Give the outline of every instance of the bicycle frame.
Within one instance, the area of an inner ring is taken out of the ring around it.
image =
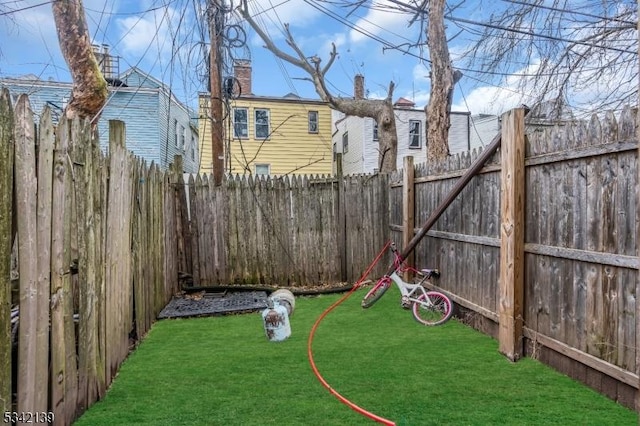
[[[421,274],[425,276],[417,283],[411,283],[404,281],[395,270],[389,277],[396,285],[401,292],[402,302],[403,307],[409,307],[411,303],[420,302],[416,296],[415,298],[417,292],[423,295],[428,299],[426,290],[422,284],[427,279],[427,275]]]
[[[439,271],[434,269],[426,269],[418,270],[409,266],[405,265],[393,242],[390,247],[394,255],[394,265],[389,268],[391,272],[379,279],[372,289],[366,294],[362,302],[362,307],[367,308],[373,305],[387,290],[391,286],[391,282],[395,283],[401,294],[401,304],[404,309],[413,309],[413,314],[416,320],[425,325],[440,325],[447,321],[452,315],[452,304],[449,298],[442,292],[428,290],[423,286],[424,282],[433,276],[439,276]],[[403,280],[400,274],[406,272],[414,273],[420,280],[415,283],[410,283]]]

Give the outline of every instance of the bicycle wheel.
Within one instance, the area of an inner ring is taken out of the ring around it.
[[[374,287],[370,290],[369,290],[361,302],[361,306],[364,308],[368,308],[378,301],[391,285],[391,280],[389,276],[385,276],[380,278]]]
[[[440,325],[449,320],[452,315],[453,311],[452,303],[448,297],[442,293],[435,291],[429,291],[425,294],[421,294],[418,298],[418,301],[413,303],[412,311],[415,319],[423,325],[432,326]]]

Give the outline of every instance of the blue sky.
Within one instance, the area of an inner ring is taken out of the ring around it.
[[[327,76],[328,87],[336,95],[351,96],[353,75],[360,73],[365,76],[366,88],[370,97],[383,97],[391,80],[396,84],[394,100],[401,96],[413,100],[421,107],[427,103],[429,90],[428,67],[419,57],[428,58],[428,52],[417,47],[407,47],[417,41],[421,30],[419,24],[407,25],[414,15],[387,10],[395,3],[391,0],[375,0],[354,11],[329,5],[325,3],[301,0],[249,0],[250,11],[260,25],[267,30],[277,44],[286,50],[281,25],[288,22],[294,37],[304,52],[327,60],[331,44],[335,42],[339,55]],[[203,45],[209,36],[196,18],[200,2],[185,0],[84,0],[91,36],[96,44],[108,44],[112,53],[120,57],[120,71],[136,66],[171,86],[183,102],[195,107],[198,93],[206,90],[206,69],[202,67]],[[0,0],[0,77],[15,77],[26,74],[35,74],[44,79],[70,81],[65,62],[61,56],[53,21],[51,5],[40,0]],[[232,50],[234,57],[251,59],[253,68],[253,92],[258,95],[280,96],[292,92],[302,97],[318,98],[303,71],[277,59],[263,47],[263,43],[244,25],[247,32],[246,46]],[[467,72],[455,89],[453,110],[477,113],[500,113],[511,107],[528,102],[528,98],[517,89],[518,76],[497,77],[485,74]],[[468,0],[451,13],[465,19],[481,21],[490,12],[481,1]],[[454,64],[473,37],[469,32],[458,33],[461,28],[448,21],[448,32],[456,36],[449,45]],[[512,68],[514,72],[527,71],[536,66],[538,58],[526,58]],[[228,24],[243,24],[237,14],[229,13]],[[403,46],[409,53],[383,48],[385,43],[392,46]],[[503,0],[483,2],[492,5],[508,3]],[[18,11],[6,14],[9,9]]]

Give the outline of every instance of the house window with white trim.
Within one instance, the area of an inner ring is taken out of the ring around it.
[[[308,129],[309,133],[318,133],[318,111],[309,111],[308,114]]]
[[[269,175],[270,173],[270,164],[255,164],[255,174],[258,175]]]
[[[234,108],[233,111],[234,137],[243,139],[248,138],[248,108]]]
[[[421,121],[417,120],[409,120],[409,148],[414,149],[421,149]]]
[[[348,132],[346,132],[342,135],[342,139],[343,151],[342,149],[343,154],[344,154],[348,153],[349,147],[349,143]]]
[[[268,139],[270,135],[269,110],[267,109],[255,109],[255,139]]]
[[[377,121],[374,120],[373,125],[373,141],[375,142],[379,141],[378,129],[378,125]]]

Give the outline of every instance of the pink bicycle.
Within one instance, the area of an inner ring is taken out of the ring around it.
[[[446,295],[438,291],[428,290],[423,286],[430,278],[438,278],[440,274],[437,269],[424,269],[418,270],[409,266],[405,265],[394,243],[390,243],[390,248],[394,255],[394,265],[393,272],[382,277],[377,282],[367,293],[363,299],[361,304],[363,308],[368,308],[378,301],[391,286],[392,282],[397,285],[401,293],[401,304],[404,309],[412,309],[414,318],[423,325],[432,326],[441,325],[451,318],[453,311],[452,302]],[[415,283],[409,283],[403,280],[399,274],[408,271],[413,272],[415,279]]]

